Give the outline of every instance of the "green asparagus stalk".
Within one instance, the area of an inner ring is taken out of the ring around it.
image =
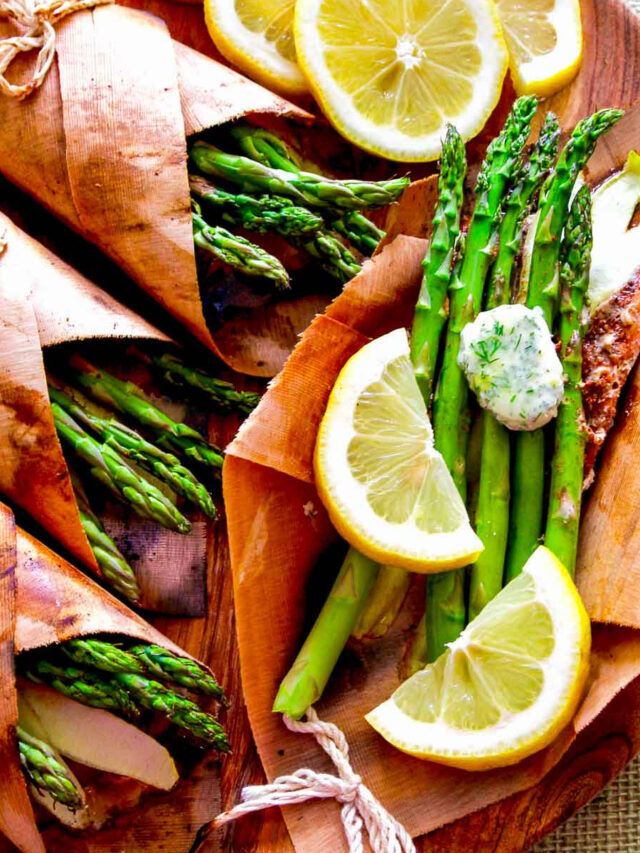
[[[403,569],[393,566],[385,565],[380,567],[372,589],[367,598],[352,634],[356,640],[375,639],[384,636],[395,620],[401,608],[409,588],[411,577],[410,573]]]
[[[161,449],[145,439],[138,433],[109,415],[102,415],[90,401],[77,391],[49,377],[49,396],[73,418],[90,429],[107,445],[111,447],[123,457],[134,462],[201,509],[208,518],[215,518],[217,513],[209,492],[186,467],[182,465],[176,456]]]
[[[203,370],[187,365],[181,358],[170,352],[143,354],[135,349],[135,355],[150,365],[164,382],[184,392],[196,391],[208,400],[216,410],[222,413],[237,411],[243,414],[250,414],[260,401],[261,395],[257,393],[237,390],[232,383],[215,378]]]
[[[192,196],[218,213],[223,222],[261,233],[278,233],[285,237],[304,235],[322,228],[324,223],[321,217],[306,208],[295,205],[290,199],[265,195],[261,196],[250,196],[242,193],[238,194],[229,193],[215,186],[200,176],[190,175],[190,187]]]
[[[273,281],[278,289],[285,290],[290,287],[289,275],[279,260],[272,255],[243,237],[233,234],[221,226],[209,225],[201,215],[199,207],[195,203],[192,215],[194,240],[197,247],[211,254],[224,263],[247,275],[264,277]]]
[[[327,599],[291,668],[281,683],[272,711],[285,714],[294,719],[299,719],[304,715],[308,707],[320,699],[330,676],[346,643],[354,628],[378,574],[379,565],[350,547]]]
[[[82,808],[84,801],[82,794],[78,789],[73,775],[61,756],[48,744],[28,733],[18,726],[17,735],[20,762],[24,773],[29,782],[39,791],[48,793],[53,800],[72,810]]]
[[[140,425],[152,432],[157,443],[175,451],[203,465],[217,469],[221,468],[223,460],[222,450],[206,442],[198,432],[187,425],[173,420],[144,397],[140,388],[132,382],[120,380],[106,371],[98,368],[76,354],[70,361],[70,365],[79,384],[96,400],[135,420]]]
[[[557,116],[550,111],[546,117],[538,139],[530,154],[528,162],[524,163],[516,176],[514,186],[505,203],[504,214],[498,233],[498,251],[490,275],[487,299],[487,307],[504,304],[510,300],[512,276],[516,257],[520,248],[523,220],[527,214],[543,181],[552,167],[557,154],[560,133]]]
[[[98,675],[80,668],[66,665],[62,666],[43,658],[34,661],[26,667],[22,674],[28,679],[36,683],[45,683],[62,694],[83,704],[113,712],[134,721],[140,717],[140,709],[124,687]]]
[[[265,129],[245,123],[240,123],[230,127],[229,132],[243,155],[257,162],[275,169],[279,169],[293,173],[299,173],[303,168],[302,160],[295,150],[274,133]]]
[[[198,140],[190,150],[191,161],[200,172],[216,177],[239,187],[246,193],[261,193],[292,198],[297,204],[314,208],[328,208],[338,210],[362,210],[385,206],[397,200],[409,182],[409,178],[398,178],[377,182],[354,180],[336,180],[307,172],[292,173],[281,169],[275,169],[240,155],[227,154],[214,146]]]
[[[472,567],[469,594],[468,619],[473,620],[502,587],[509,528],[511,442],[508,429],[498,422],[490,411],[484,410],[482,414],[482,451],[475,528],[486,548]],[[490,276],[486,307],[490,309],[510,302],[513,267],[520,244],[522,224],[538,189],[555,158],[558,146],[559,128],[556,115],[549,113],[527,163],[522,166],[505,206],[505,212],[498,232],[499,248]]]
[[[221,725],[209,714],[201,710],[196,703],[157,682],[137,673],[114,673],[107,679],[86,670],[71,666],[59,666],[44,659],[39,659],[24,673],[27,678],[38,683],[45,683],[64,695],[88,705],[117,713],[135,721],[144,709],[161,713],[172,723],[224,752],[229,751],[228,739]]]
[[[343,284],[355,277],[360,272],[361,267],[352,253],[342,242],[324,228],[307,237],[291,239],[293,243],[301,248],[318,261],[322,269]]]
[[[244,124],[233,126],[230,132],[237,143],[242,154],[265,166],[299,175],[302,169],[302,162],[294,150],[274,134],[264,129]],[[328,216],[329,228],[344,237],[364,255],[372,255],[386,233],[375,226],[367,217],[356,211],[351,211],[339,217]]]
[[[441,340],[447,317],[445,304],[451,277],[455,245],[460,229],[460,219],[463,196],[463,186],[467,168],[465,147],[461,137],[453,125],[448,125],[443,145],[438,184],[438,199],[433,219],[431,240],[423,265],[423,275],[421,287],[415,310],[411,338],[411,358],[414,368],[414,373],[426,404],[430,405],[436,366]]]
[[[128,693],[139,706],[163,715],[173,724],[190,733],[195,737],[213,746],[221,752],[230,752],[230,746],[227,736],[223,728],[213,716],[201,710],[197,704],[159,683],[138,674],[128,673],[115,673],[109,684],[118,686]]]
[[[71,470],[71,477],[81,522],[84,531],[103,576],[116,591],[133,603],[137,603],[142,595],[134,572],[114,542],[104,529],[99,519],[92,511],[83,487],[75,473]]]
[[[520,98],[516,101],[500,135],[490,144],[476,183],[476,202],[467,234],[459,274],[455,276],[450,287],[450,314],[441,373],[434,401],[434,433],[436,447],[442,454],[462,497],[466,500],[466,459],[469,424],[468,386],[458,362],[461,331],[467,323],[473,320],[481,308],[484,286],[492,256],[498,222],[508,188],[518,166],[537,104],[536,99],[530,96]],[[464,595],[464,569],[453,572],[428,576],[426,621],[428,658],[433,661],[443,652],[447,643],[455,640],[464,626],[466,618]]]
[[[584,302],[588,286],[592,242],[591,219],[591,198],[589,188],[584,185],[577,193],[570,210],[561,248],[560,261],[560,290],[561,294],[559,335],[563,368],[566,379],[565,391],[556,422],[555,444],[551,468],[550,494],[545,537],[545,544],[558,558],[573,576],[575,570],[581,503],[586,432],[580,383],[582,376],[582,343],[585,327],[583,315]]]
[[[547,179],[541,193],[538,222],[532,251],[527,300],[527,305],[532,308],[538,306],[542,309],[549,328],[553,327],[558,295],[558,262],[562,232],[567,222],[570,197],[579,174],[586,164],[594,149],[598,138],[615,124],[623,114],[621,110],[603,110],[578,122],[559,157],[554,173]],[[518,574],[537,545],[542,532],[544,497],[544,431],[537,431],[519,433],[516,438],[512,504],[506,571],[506,577],[509,581]]]
[[[105,641],[89,638],[80,638],[67,641],[59,646],[64,654],[78,665],[112,673],[120,672],[144,675],[151,675],[162,681],[188,688],[193,691],[221,699],[223,695],[222,689],[213,676],[202,666],[194,660],[179,656],[160,646],[149,644],[136,644],[127,648]]]
[[[58,434],[62,442],[81,459],[88,464],[91,475],[105,486],[118,498],[132,507],[136,513],[142,517],[154,520],[165,527],[183,533],[188,533],[192,525],[163,493],[133,469],[116,450],[107,444],[98,442],[85,432],[81,426],[57,403],[51,400],[51,409]]]
[[[365,256],[370,256],[374,253],[381,241],[387,233],[376,226],[370,219],[358,212],[347,212],[342,217],[329,219],[329,228],[343,237]]]

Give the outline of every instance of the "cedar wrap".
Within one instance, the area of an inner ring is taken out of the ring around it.
[[[0,503],[0,672],[2,676],[2,690],[0,694],[0,753],[3,757],[2,772],[0,779],[0,829],[22,853],[44,853],[45,848],[36,826],[29,796],[20,766],[15,731],[17,720],[17,698],[15,686],[15,654],[78,637],[102,633],[124,635],[142,641],[162,646],[186,657],[186,653],[122,604],[51,551],[16,526],[11,511]]]
[[[237,370],[269,376],[277,371],[313,314],[327,303],[315,297],[274,304],[257,311],[240,338],[232,322],[213,337],[206,326],[196,273],[186,161],[186,137],[239,117],[253,115],[290,116],[306,122],[310,115],[227,67],[172,40],[164,23],[148,14],[114,5],[74,13],[57,26],[56,59],[41,88],[24,101],[0,97],[0,172],[37,199],[71,227],[110,255],[127,273],[196,336]],[[15,74],[26,76],[34,58],[28,55],[15,61]],[[0,23],[0,34],[9,27]]]
[[[317,429],[335,379],[348,358],[370,339],[411,324],[427,242],[413,237],[399,237],[386,247],[309,327],[283,369],[229,448],[224,470],[224,494],[228,518],[244,696],[258,750],[269,780],[304,766],[334,772],[312,738],[289,733],[271,707],[280,681],[287,671],[340,563],[340,552],[327,551],[337,538],[314,487],[312,461]],[[574,739],[626,685],[640,674],[640,633],[615,627],[620,624],[640,629],[640,587],[636,565],[640,524],[640,488],[636,462],[640,449],[640,394],[636,377],[620,427],[608,448],[602,473],[585,515],[578,583],[593,620],[607,624],[594,627],[591,683],[574,721],[551,746],[514,767],[474,774],[412,759],[391,747],[365,722],[363,715],[388,697],[398,685],[400,657],[409,631],[424,613],[424,596],[419,584],[388,634],[339,665],[317,709],[321,718],[336,723],[347,736],[352,764],[379,800],[416,837],[536,784],[562,757]],[[285,808],[282,812],[297,852],[308,853],[321,849],[347,851],[336,803],[325,801]]]
[[[0,257],[0,322],[2,326],[0,341],[0,490],[28,512],[78,560],[97,575],[99,570],[81,524],[69,474],[50,410],[42,352],[43,348],[70,341],[96,339],[140,339],[170,341],[167,337],[140,317],[113,299],[20,230],[0,213],[0,235],[5,248]],[[201,612],[204,583],[204,540],[202,526],[199,522],[189,537],[162,531],[162,541],[174,550],[167,558],[161,554],[153,560],[154,575],[141,577],[144,604],[152,609],[197,613]],[[158,536],[157,525],[136,520],[132,529],[138,553],[144,554],[153,544],[150,538]],[[176,565],[184,575],[184,580],[176,576]]]

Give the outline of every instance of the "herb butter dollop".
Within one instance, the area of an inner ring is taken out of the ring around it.
[[[458,362],[481,406],[491,411],[498,420],[512,430],[534,430],[548,423],[556,414],[564,391],[563,370],[541,308],[532,309],[520,304],[509,304],[482,312],[462,330]]]

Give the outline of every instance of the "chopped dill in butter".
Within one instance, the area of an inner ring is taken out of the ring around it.
[[[535,430],[554,418],[563,395],[563,370],[542,312],[539,308],[530,309],[520,304],[501,306],[479,314],[475,321],[467,325],[462,331],[458,362],[481,406],[490,410],[498,420],[512,430]]]

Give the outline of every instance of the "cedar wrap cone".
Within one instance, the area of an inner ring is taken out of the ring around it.
[[[24,509],[86,567],[99,575],[99,569],[81,524],[69,474],[50,410],[42,348],[70,341],[96,339],[140,339],[166,341],[170,339],[133,312],[121,305],[16,227],[8,218],[0,214],[0,237],[5,249],[0,255],[0,431],[0,490]],[[204,527],[198,522],[189,537],[173,534],[132,517],[129,530],[138,554],[144,554],[153,547],[161,553],[151,561],[153,574],[140,576],[144,606],[169,612],[201,613],[204,584]],[[163,557],[162,544],[173,550]]]
[[[240,326],[230,321],[212,337],[205,322],[196,273],[186,161],[186,137],[242,116],[291,117],[302,123],[313,120],[306,112],[214,60],[172,40],[164,23],[148,14],[114,5],[71,14],[57,26],[56,59],[42,87],[22,102],[0,97],[0,172],[28,192],[70,226],[111,256],[131,277],[210,348],[240,372],[271,376],[281,367],[301,331],[328,300],[316,295],[256,308]],[[320,149],[338,145],[335,134],[317,125],[312,134]],[[34,58],[28,55],[15,61],[15,75],[26,75]]]
[[[0,777],[0,829],[22,853],[44,853],[45,847],[36,826],[30,799],[20,766],[15,730],[17,722],[17,698],[15,682],[15,656],[19,653],[78,637],[103,633],[125,635],[137,640],[160,645],[183,656],[187,654],[126,607],[36,540],[15,526],[12,512],[0,503],[0,673],[3,688],[0,694],[0,754],[2,758],[2,773]]]
[[[289,733],[271,707],[281,678],[285,675],[325,594],[322,590],[310,599],[309,589],[327,588],[341,560],[340,553],[326,551],[338,538],[314,489],[312,459],[317,429],[337,374],[351,355],[372,338],[411,324],[427,242],[413,237],[399,237],[386,247],[309,327],[283,369],[228,449],[223,478],[229,530],[244,696],[258,750],[269,780],[303,767],[335,772],[312,738]],[[583,703],[573,722],[547,749],[515,766],[483,773],[471,773],[413,759],[392,748],[365,722],[363,715],[388,697],[399,683],[398,668],[408,633],[424,612],[423,591],[418,587],[387,635],[343,659],[317,709],[321,718],[336,723],[347,735],[353,767],[383,805],[416,837],[536,784],[562,757],[575,738],[627,684],[640,675],[640,583],[637,555],[640,545],[640,477],[636,460],[640,452],[640,376],[634,375],[624,412],[604,454],[600,474],[584,516],[577,580],[594,625],[591,678]],[[347,851],[336,803],[326,801],[288,807],[282,812],[297,852],[312,853],[317,850]],[[612,134],[598,151],[592,169],[595,178],[621,165],[640,128],[640,110],[631,121]]]

